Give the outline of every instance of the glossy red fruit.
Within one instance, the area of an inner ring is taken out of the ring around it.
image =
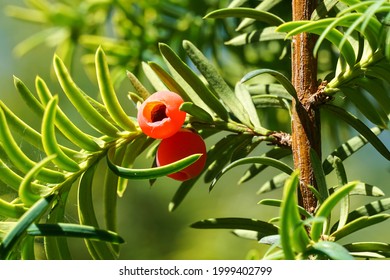
[[[160,139],[168,138],[176,133],[183,125],[187,114],[179,109],[184,100],[177,94],[169,91],[160,91],[153,94],[144,101],[139,108],[137,118],[140,127],[145,134],[153,138]]]
[[[157,166],[163,166],[174,162],[194,154],[203,154],[196,162],[182,170],[176,173],[167,176],[179,181],[185,181],[195,177],[199,175],[203,169],[205,165],[206,161],[206,152],[207,152],[205,143],[201,136],[187,129],[182,129],[172,136],[168,138],[162,140],[158,148],[156,156],[156,160]]]

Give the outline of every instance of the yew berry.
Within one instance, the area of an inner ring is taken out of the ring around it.
[[[203,169],[205,165],[206,161],[206,146],[201,136],[187,129],[182,129],[170,137],[162,140],[158,148],[156,156],[156,160],[157,166],[163,166],[174,162],[194,154],[202,154],[202,156],[195,162],[191,165],[180,171],[167,176],[179,181],[185,181],[195,177],[199,175]]]
[[[170,91],[160,91],[151,95],[143,102],[139,108],[137,118],[140,127],[145,134],[153,138],[160,139],[169,137],[175,134],[183,125],[187,114],[179,109],[184,100],[177,94]]]

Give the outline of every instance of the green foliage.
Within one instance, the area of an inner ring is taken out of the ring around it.
[[[35,131],[23,122],[23,127],[31,132],[41,145],[36,145],[48,156],[41,162],[34,162],[18,147],[8,127],[5,110],[1,110],[2,122],[2,148],[10,161],[26,175],[20,179],[20,185],[15,187],[18,192],[21,205],[26,208],[33,207],[47,195],[53,196],[57,199],[66,197],[69,188],[77,178],[81,178],[78,186],[80,227],[64,223],[64,212],[55,217],[57,228],[65,228],[62,234],[56,234],[55,228],[50,228],[51,223],[39,224],[39,234],[35,225],[30,221],[22,230],[33,236],[75,236],[84,238],[91,257],[98,259],[117,258],[114,245],[103,245],[95,240],[118,243],[118,239],[110,239],[116,228],[116,217],[112,215],[116,202],[116,194],[122,196],[126,188],[126,179],[154,179],[181,170],[198,159],[200,155],[194,155],[163,167],[141,168],[132,168],[138,155],[153,142],[142,134],[135,122],[127,116],[122,106],[117,99],[110,77],[104,52],[99,48],[96,53],[96,73],[101,96],[104,104],[92,99],[75,84],[67,68],[58,56],[54,56],[54,66],[56,75],[65,94],[83,118],[101,136],[92,136],[76,128],[58,106],[59,95],[52,96],[43,79],[37,79],[36,88],[39,100],[34,95],[26,86],[16,79],[17,88],[26,101],[34,99],[33,108],[42,118],[41,134]],[[244,137],[250,140],[251,134],[260,135],[250,127],[232,120],[235,116],[233,111],[229,113],[216,98],[216,107],[208,107],[212,115],[206,118],[207,122],[198,124],[209,130],[216,124],[215,132],[224,130],[243,135],[239,137],[230,137],[231,153],[235,150],[235,143]],[[105,185],[106,218],[107,230],[100,229],[93,207],[91,187],[97,164],[105,157],[109,168]],[[218,154],[213,155],[210,151],[208,177],[213,178],[224,165]],[[23,208],[4,201],[2,212],[11,218],[19,218]],[[56,139],[58,134],[56,128],[71,142],[79,147],[79,151],[60,146]],[[5,235],[4,240],[12,239],[6,246],[6,257],[15,257],[9,255],[7,250],[12,251],[18,243],[11,231]],[[184,80],[178,84],[181,88],[190,87],[195,93],[207,87],[200,80],[191,87]],[[10,166],[4,164],[3,168],[8,171],[4,174],[4,181],[10,182],[18,179],[17,175],[13,173]],[[217,117],[218,108],[223,108],[227,117],[227,122]],[[194,118],[201,112],[207,114],[202,108],[196,106]],[[208,79],[223,79],[214,71]],[[187,67],[190,77],[196,77],[191,69]],[[119,175],[119,179],[112,180],[112,174]],[[263,134],[265,140],[271,141],[271,137]],[[112,187],[112,181],[116,182],[116,188]],[[59,251],[64,250],[58,242]],[[51,252],[47,250],[47,257],[51,256]],[[31,165],[26,169],[25,162]],[[198,53],[199,59],[205,59]],[[195,101],[188,98],[190,104]]]
[[[179,50],[184,32],[188,35],[187,39],[194,41],[201,50],[214,49],[220,48],[220,42],[224,39],[220,29],[228,33],[233,32],[234,25],[211,22],[206,22],[201,19],[208,11],[224,6],[226,1],[202,0],[195,3],[191,0],[179,1],[174,0],[160,1],[91,0],[87,1],[72,0],[68,1],[57,1],[35,0],[26,2],[26,7],[20,7],[13,5],[8,6],[5,11],[7,15],[22,21],[40,26],[41,30],[27,38],[16,46],[15,51],[16,56],[22,56],[42,45],[54,47],[56,52],[71,70],[77,67],[77,53],[82,52],[81,60],[88,74],[94,79],[94,52],[100,46],[105,50],[109,64],[112,68],[112,78],[115,86],[119,85],[125,78],[123,72],[130,68],[136,74],[142,74],[142,62],[159,59],[156,54],[158,50],[157,42],[171,42],[174,49]]]
[[[122,1],[27,1],[31,8],[9,7],[7,13],[19,19],[42,24],[47,28],[16,46],[16,52],[21,55],[43,42],[56,42],[57,52],[53,59],[54,72],[63,92],[55,96],[43,79],[37,76],[34,93],[19,79],[14,77],[15,89],[41,122],[40,132],[36,130],[0,101],[0,178],[16,198],[10,201],[0,198],[0,259],[35,258],[34,243],[37,236],[43,237],[45,259],[71,259],[72,254],[66,241],[68,237],[82,238],[92,259],[117,259],[124,239],[118,235],[117,199],[123,196],[130,180],[149,180],[151,185],[157,178],[179,171],[197,160],[200,155],[194,155],[163,167],[137,165],[145,150],[153,158],[157,142],[141,133],[135,117],[126,111],[127,105],[118,100],[117,83],[127,76],[135,91],[128,95],[135,108],[154,91],[166,89],[179,93],[186,102],[180,108],[188,114],[185,126],[196,130],[206,139],[214,135],[217,139],[208,150],[206,167],[200,176],[181,183],[169,204],[169,211],[174,211],[184,200],[201,177],[213,191],[219,179],[237,166],[251,164],[238,183],[256,179],[270,166],[283,172],[262,185],[257,193],[265,193],[283,187],[283,197],[279,199],[263,199],[258,204],[281,208],[278,216],[268,221],[236,217],[209,219],[193,223],[190,227],[204,229],[231,229],[236,236],[252,239],[270,246],[264,259],[322,259],[387,258],[390,254],[390,244],[371,242],[339,243],[340,238],[389,219],[390,199],[384,198],[352,210],[350,202],[351,195],[378,197],[385,194],[380,188],[357,180],[349,181],[343,162],[369,143],[386,159],[390,161],[390,151],[377,135],[388,129],[390,104],[389,87],[390,65],[388,24],[390,7],[389,1],[323,1],[309,21],[292,22],[287,15],[277,9],[281,1],[264,0],[256,7],[243,6],[245,1],[232,1],[227,8],[218,9],[212,0],[209,6],[189,1],[161,1],[127,5]],[[282,40],[303,32],[318,34],[315,56],[322,50],[338,49],[334,72],[328,74],[310,104],[332,114],[336,120],[342,120],[361,134],[346,141],[322,161],[315,153],[311,154],[313,173],[318,182],[318,189],[312,189],[319,202],[313,215],[298,205],[297,193],[299,174],[286,160],[292,154],[291,139],[281,119],[268,120],[276,110],[283,110],[290,117],[292,104],[299,101],[296,91],[284,70],[254,67],[243,55],[240,62],[248,71],[238,80],[223,70],[226,63],[221,60],[222,55],[237,58],[231,48],[217,52],[219,42],[210,38],[221,36],[214,25],[223,24],[230,35],[234,32],[230,17],[242,19],[235,31],[243,33],[228,40],[227,45],[240,46],[236,52],[277,40],[282,48],[288,45]],[[77,85],[73,76],[71,62],[79,45],[87,48],[82,56],[88,72],[93,64],[99,95],[96,99]],[[59,101],[66,97],[93,132],[88,132],[73,123]],[[65,216],[71,187],[77,189],[78,223],[67,223]],[[44,157],[39,161],[34,160],[18,144],[15,134],[19,134]],[[93,198],[94,183],[103,189],[103,221],[99,220]],[[329,99],[340,96],[349,101],[365,118],[356,117],[347,104]],[[198,15],[205,16],[204,25],[212,30],[197,32]],[[326,177],[334,170],[338,181],[337,186],[330,186]],[[187,25],[191,40],[183,40],[180,36],[182,25]],[[104,30],[110,25],[117,37],[109,39]],[[338,221],[332,225],[331,213],[339,206]],[[102,167],[105,175],[103,183],[94,181]],[[256,148],[265,142],[267,151],[259,156]],[[182,12],[187,5],[193,11],[186,19]],[[163,41],[150,52],[144,50],[155,43]],[[211,51],[216,62],[204,54]],[[188,27],[194,20],[194,27]],[[92,60],[91,49],[95,52]]]

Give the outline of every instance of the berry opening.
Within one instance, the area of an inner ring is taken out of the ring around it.
[[[152,122],[162,121],[163,119],[167,118],[166,111],[166,106],[162,104],[158,106],[157,106],[152,110],[151,115]]]
[[[144,115],[146,118],[148,122],[157,122],[162,121],[168,117],[166,113],[166,105],[160,102],[151,102],[146,105],[144,109]]]

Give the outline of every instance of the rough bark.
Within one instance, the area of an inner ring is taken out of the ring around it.
[[[294,101],[293,106],[292,131],[292,145],[294,164],[295,168],[300,170],[299,204],[312,214],[317,206],[317,201],[315,197],[308,187],[309,185],[317,187],[312,168],[310,157],[310,149],[314,149],[321,159],[321,153],[319,111],[315,106],[311,106],[310,97],[316,93],[318,87],[317,80],[317,62],[313,55],[313,48],[317,37],[311,34],[304,33],[294,36],[292,44],[292,82],[297,91],[299,102]],[[313,0],[293,0],[293,20],[308,20],[315,8],[317,1]]]

